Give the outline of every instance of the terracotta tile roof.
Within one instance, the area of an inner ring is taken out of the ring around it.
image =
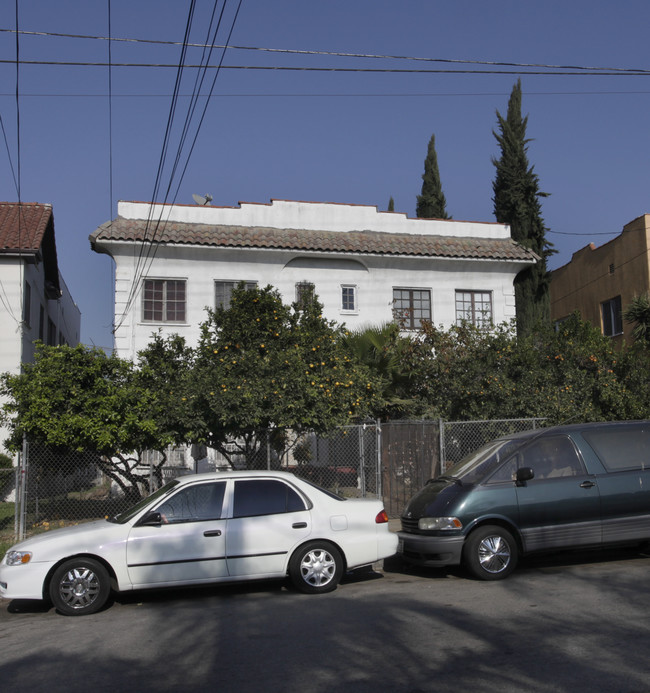
[[[100,241],[130,241],[138,243],[153,237],[157,243],[239,248],[262,248],[359,254],[484,259],[513,260],[533,262],[538,256],[509,239],[463,238],[458,237],[388,233],[365,231],[342,232],[196,224],[192,223],[168,222],[156,229],[154,223],[147,232],[145,220],[136,220],[119,217],[102,225],[90,236],[91,244]]]
[[[0,253],[14,252],[36,252],[41,249],[46,231],[52,218],[52,206],[48,204],[0,202]]]

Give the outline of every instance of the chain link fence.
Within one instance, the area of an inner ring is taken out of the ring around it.
[[[542,419],[463,422],[419,421],[376,422],[339,428],[327,436],[312,434],[284,438],[282,446],[277,448],[277,431],[272,431],[247,459],[235,441],[221,453],[200,445],[168,449],[164,454],[148,451],[135,463],[136,493],[126,494],[124,480],[107,473],[106,461],[96,456],[26,443],[16,468],[0,471],[0,540],[18,540],[32,533],[115,515],[132,505],[134,498],[154,490],[171,478],[208,471],[249,468],[283,470],[347,497],[369,497],[383,499],[389,517],[398,517],[411,496],[433,477],[487,441],[504,434],[541,426]],[[13,513],[3,512],[3,508],[13,504]]]
[[[544,425],[545,419],[539,418],[531,418],[527,419],[515,419],[451,422],[441,422],[442,429],[440,458],[442,462],[441,468],[443,472],[486,443],[499,437],[527,430],[540,428]]]

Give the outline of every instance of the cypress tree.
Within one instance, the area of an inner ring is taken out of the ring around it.
[[[421,194],[417,196],[416,216],[419,218],[429,218],[450,219],[446,209],[446,200],[442,190],[435,146],[435,135],[432,135],[428,145],[428,152],[424,164],[424,170]]]
[[[390,212],[394,212],[394,200],[392,196],[391,196],[389,200],[387,211]]]
[[[521,118],[521,79],[514,85],[508,104],[507,116],[505,120],[497,110],[498,132],[492,131],[501,149],[501,157],[491,159],[496,168],[496,175],[493,185],[494,212],[497,222],[510,225],[512,239],[536,253],[540,259],[537,264],[520,272],[515,279],[515,292],[518,335],[529,334],[536,323],[550,321],[549,274],[547,267],[547,258],[556,251],[544,236],[547,230],[542,217],[540,198],[548,194],[539,191],[539,178],[528,161],[527,151],[530,140],[526,138],[528,116]]]

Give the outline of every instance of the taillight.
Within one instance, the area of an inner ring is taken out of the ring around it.
[[[375,523],[378,524],[388,523],[389,521],[388,515],[387,515],[386,511],[382,509],[377,515],[375,519]]]

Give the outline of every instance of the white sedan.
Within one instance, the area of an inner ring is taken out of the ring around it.
[[[118,591],[269,578],[289,577],[296,588],[304,593],[322,593],[334,590],[346,570],[367,565],[396,553],[398,536],[388,530],[388,518],[380,500],[344,499],[285,472],[232,472],[191,475],[173,480],[117,517],[36,535],[10,548],[0,565],[0,598],[51,600],[58,611],[69,616],[93,613],[104,607],[112,588]]]

